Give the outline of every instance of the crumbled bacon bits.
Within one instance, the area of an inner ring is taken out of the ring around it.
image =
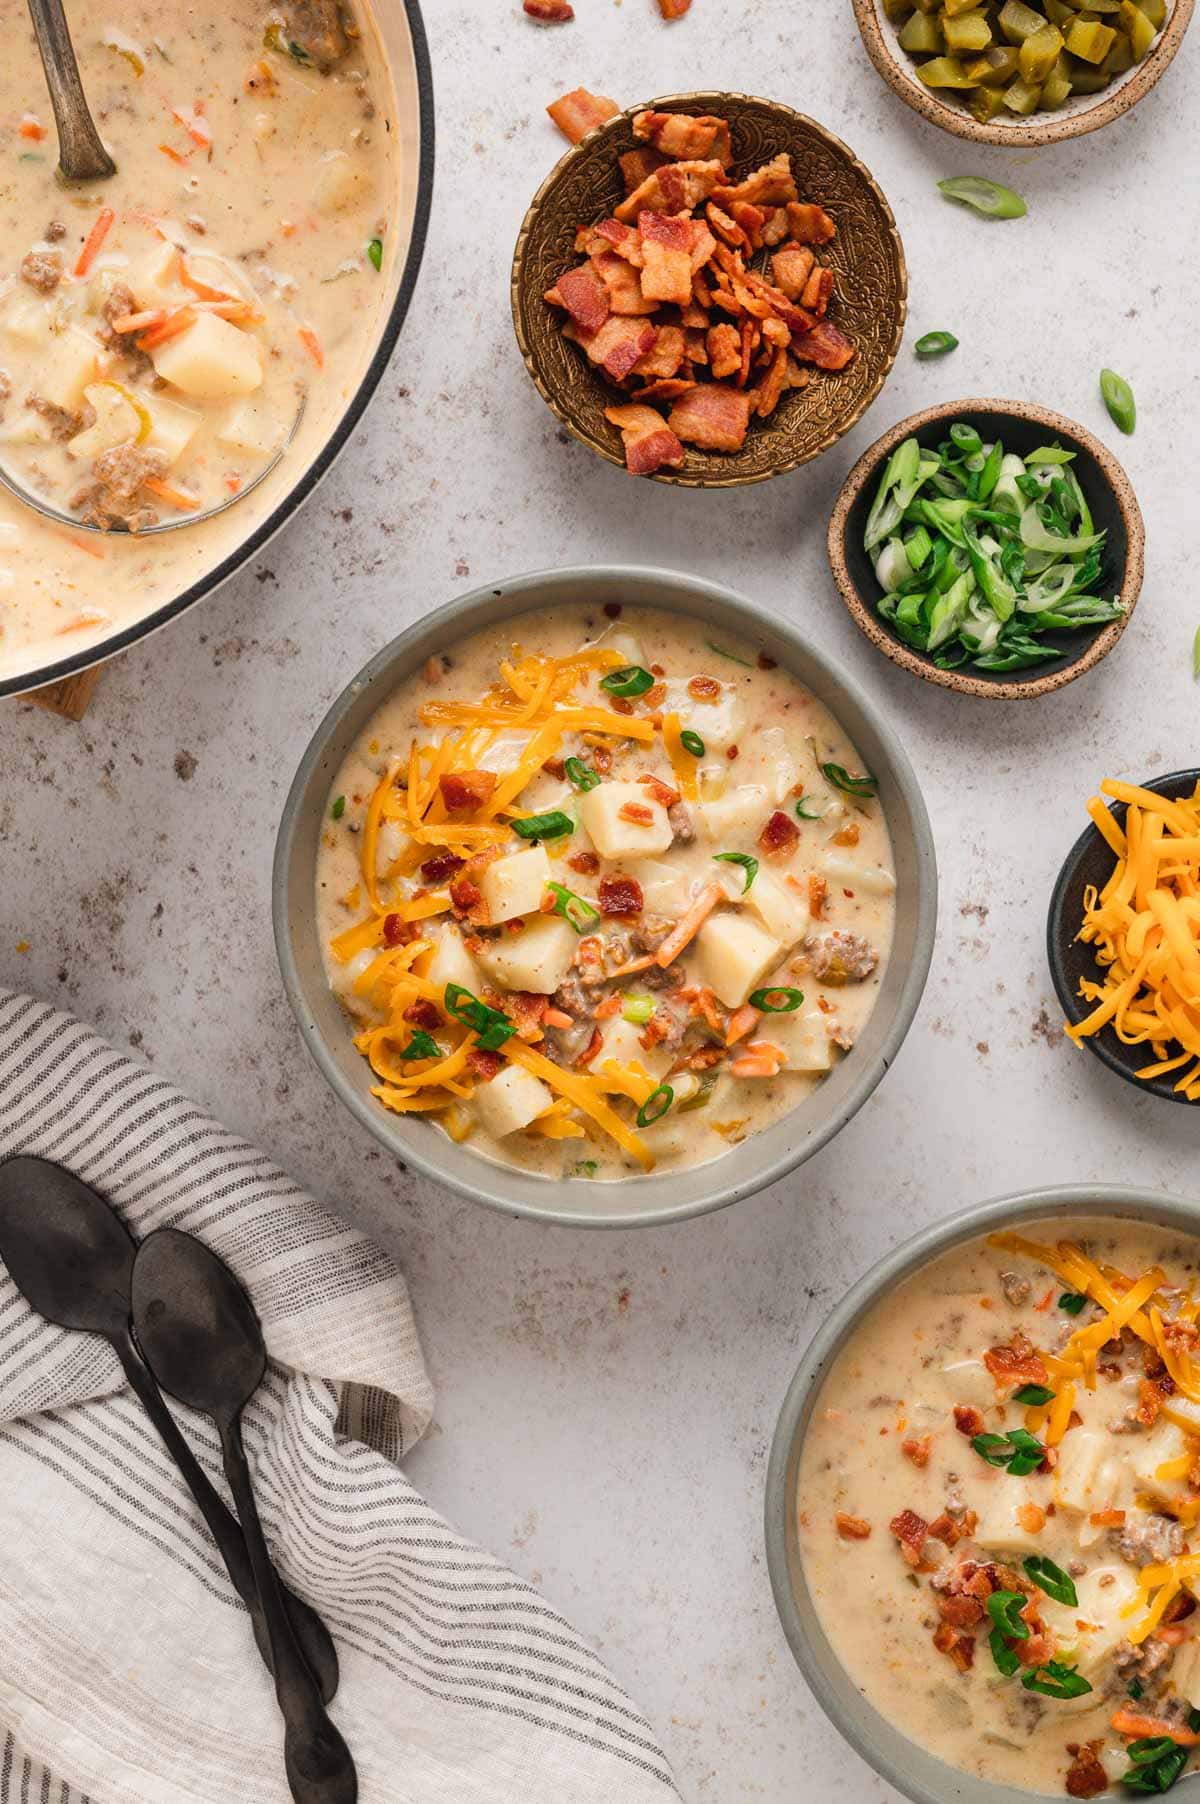
[[[643,894],[641,886],[633,877],[619,875],[606,875],[601,878],[598,890],[598,899],[601,913],[607,916],[628,916],[640,913],[643,907]]]
[[[843,1539],[852,1540],[864,1540],[870,1537],[872,1531],[871,1525],[866,1519],[841,1512],[836,1512],[835,1523],[838,1535]]]
[[[438,780],[443,802],[450,813],[474,812],[489,800],[496,787],[498,779],[494,772],[481,770],[445,774]]]
[[[989,1349],[983,1356],[983,1363],[999,1387],[1015,1388],[1026,1383],[1046,1384],[1048,1376],[1045,1364],[1035,1352],[1028,1338],[1018,1331],[1008,1344]]]
[[[984,1431],[985,1421],[982,1413],[977,1407],[966,1405],[956,1405],[953,1410],[955,1426],[959,1433],[971,1439]]]
[[[780,810],[775,810],[767,820],[758,838],[758,846],[765,856],[774,858],[789,857],[798,844],[800,835],[799,828],[790,816]]]
[[[972,1636],[958,1634],[950,1623],[943,1621],[935,1632],[933,1638],[934,1647],[940,1652],[945,1653],[959,1672],[966,1672],[972,1667],[975,1653],[975,1642]]]
[[[932,1445],[932,1437],[928,1435],[918,1438],[908,1439],[901,1443],[901,1453],[920,1469],[926,1467],[930,1460]]]
[[[788,391],[806,386],[809,366],[834,373],[854,357],[856,348],[827,316],[836,296],[835,272],[818,260],[817,249],[836,236],[836,223],[817,201],[802,200],[787,152],[738,179],[730,173],[734,144],[725,119],[644,110],[631,121],[637,147],[617,155],[626,193],[611,217],[578,229],[574,249],[585,260],[564,271],[544,294],[546,302],[564,313],[563,331],[612,382],[628,391],[629,402],[606,410],[606,418],[621,431],[627,470],[645,476],[687,466],[686,445],[703,452],[732,453],[742,449],[752,420],[771,417]],[[614,102],[579,88],[550,105],[550,115],[573,142],[616,113]],[[682,17],[686,0],[658,0],[664,17]],[[757,259],[772,253],[769,281]],[[666,420],[650,401],[672,403]]]
[[[633,824],[644,826],[651,826],[655,820],[652,808],[648,805],[632,802],[622,804],[618,811],[619,818],[623,819]]]
[[[568,0],[524,0],[523,9],[526,15],[541,23],[550,24],[566,23],[574,19],[574,9]]]
[[[1098,1797],[1108,1789],[1109,1779],[1106,1769],[1098,1756],[1098,1751],[1102,1743],[1098,1741],[1087,1745],[1068,1744],[1067,1751],[1073,1755],[1073,1761],[1066,1775],[1065,1784],[1066,1792],[1070,1797],[1088,1799]]]
[[[924,1544],[928,1534],[929,1524],[914,1511],[906,1508],[889,1523],[890,1531],[899,1544],[900,1551],[906,1563],[915,1569],[920,1566]]]

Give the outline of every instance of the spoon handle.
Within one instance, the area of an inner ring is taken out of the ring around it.
[[[131,1335],[113,1342],[131,1386],[171,1454],[207,1524],[236,1589],[250,1613],[256,1641],[268,1671],[272,1668],[271,1642],[246,1541],[238,1523],[208,1479],[179,1428]],[[281,1586],[284,1603],[298,1642],[326,1700],[336,1693],[339,1673],[336,1650],[324,1622],[308,1604]]]
[[[303,1659],[284,1608],[281,1584],[268,1552],[259,1518],[241,1434],[240,1417],[236,1414],[216,1418],[222,1441],[225,1469],[239,1514],[270,1635],[277,1700],[285,1722],[285,1766],[295,1804],[355,1804],[358,1794],[356,1769],[346,1743],[328,1715],[318,1687]]]
[[[116,167],[100,139],[85,96],[61,0],[27,0],[43,64],[58,134],[60,155],[59,174],[64,181],[77,182],[107,178],[116,174]]]

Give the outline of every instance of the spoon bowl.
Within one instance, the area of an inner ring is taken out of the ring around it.
[[[219,1420],[235,1418],[257,1389],[266,1373],[267,1357],[261,1326],[248,1295],[227,1265],[200,1241],[176,1230],[162,1229],[149,1236],[140,1249],[134,1273],[132,1295],[139,1340],[161,1386],[180,1401]]]
[[[130,1289],[137,1245],[115,1212],[87,1185],[67,1170],[35,1157],[17,1156],[0,1165],[0,1255],[18,1289],[40,1315],[62,1328],[114,1337],[128,1333]]]

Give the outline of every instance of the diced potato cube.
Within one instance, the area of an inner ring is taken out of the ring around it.
[[[111,383],[95,383],[85,388],[85,398],[95,411],[95,421],[68,441],[67,448],[75,458],[92,459],[115,446],[136,441],[141,430],[142,421],[137,412],[118,386]]]
[[[557,916],[538,916],[520,932],[489,943],[479,962],[496,983],[509,990],[525,990],[538,994],[553,994],[570,969],[579,938],[566,921]]]
[[[262,370],[257,342],[247,333],[215,314],[202,312],[188,328],[150,352],[158,376],[187,394],[206,401],[251,393],[262,384]]]
[[[1181,1696],[1194,1708],[1200,1707],[1200,1639],[1193,1637],[1177,1649],[1171,1665],[1170,1678],[1176,1693]],[[1193,1585],[1189,1584],[1188,1588],[1193,1590]]]
[[[480,970],[464,944],[457,927],[447,925],[441,931],[423,974],[428,981],[440,987],[450,984],[455,984],[477,994],[481,986]]]
[[[672,1058],[657,1048],[649,1052],[641,1045],[640,1038],[645,1028],[625,1020],[624,1015],[618,1015],[603,1023],[601,1045],[590,1067],[593,1071],[601,1072],[605,1059],[612,1059],[624,1067],[637,1062],[651,1077],[657,1077],[666,1072]]]
[[[723,685],[720,696],[712,701],[698,701],[687,693],[686,685],[682,685],[678,700],[674,696],[675,685],[669,684],[665,708],[676,708],[685,724],[700,735],[708,752],[719,751],[723,753],[736,742],[746,728],[746,710],[741,697],[731,686]]]
[[[798,779],[798,767],[789,747],[787,737],[781,728],[769,727],[761,730],[758,735],[757,762],[763,766],[769,803],[776,807],[787,801]]]
[[[783,950],[782,944],[744,914],[722,911],[709,916],[694,940],[697,972],[700,982],[708,985],[726,1007],[738,1008],[778,962]]]
[[[981,1360],[970,1358],[955,1361],[942,1368],[938,1375],[938,1381],[947,1400],[951,1406],[959,1405],[978,1408],[986,1412],[997,1404],[997,1392],[994,1380]]]
[[[77,328],[71,327],[56,337],[36,380],[36,390],[47,402],[68,410],[78,409],[82,403],[86,387],[94,381],[103,364],[102,349],[95,339]]]
[[[822,869],[829,883],[840,887],[852,889],[859,893],[874,895],[892,895],[896,886],[894,874],[882,866],[867,866],[831,852],[823,858]]]
[[[131,265],[124,279],[136,298],[140,311],[177,304],[187,297],[179,278],[179,250],[175,244],[167,240],[161,240],[144,256]]]
[[[359,1018],[367,1018],[374,1013],[369,996],[355,994],[354,985],[370,966],[378,955],[377,948],[367,948],[357,954],[343,965],[335,966],[331,979],[331,987],[348,1012]]]
[[[767,788],[762,784],[748,784],[735,787],[716,799],[698,803],[695,808],[702,831],[713,843],[732,844],[736,841],[751,842],[761,830],[768,808]]]
[[[327,214],[341,212],[366,199],[374,185],[374,174],[366,158],[343,151],[335,151],[322,159],[318,169],[314,199],[318,211]]]
[[[11,445],[46,446],[54,442],[49,422],[41,415],[29,408],[22,408],[0,427],[0,442]]]
[[[833,1047],[829,1037],[827,1017],[815,1008],[764,1016],[755,1033],[777,1045],[787,1054],[787,1061],[781,1075],[793,1074],[804,1075],[828,1071],[833,1066]]]
[[[808,931],[811,921],[811,913],[806,893],[797,890],[760,866],[749,891],[744,895],[744,905],[756,915],[767,931],[787,950],[799,942]]]
[[[1185,1478],[1162,1478],[1158,1469],[1188,1453],[1188,1444],[1182,1431],[1169,1421],[1161,1419],[1149,1433],[1130,1436],[1133,1445],[1126,1463],[1136,1487],[1164,1501],[1173,1501],[1185,1495],[1188,1489]]]
[[[973,1538],[985,1551],[1012,1554],[1032,1554],[1041,1550],[1039,1535],[1030,1533],[1018,1518],[1017,1512],[1024,1503],[1040,1501],[1041,1486],[1018,1485],[1003,1474],[986,1495],[981,1494],[977,1508],[978,1520]]]
[[[637,881],[642,889],[645,908],[650,912],[670,917],[684,913],[691,898],[684,873],[671,864],[659,860],[647,858],[627,861],[621,869]]]
[[[51,315],[46,303],[26,293],[15,292],[8,297],[3,312],[2,324],[5,334],[20,343],[41,347],[48,346],[51,329]]]
[[[648,668],[647,658],[641,642],[634,633],[615,627],[604,633],[597,643],[604,648],[615,652],[620,656],[624,665]]]
[[[1079,1427],[1065,1435],[1058,1449],[1058,1461],[1054,1473],[1055,1500],[1059,1508],[1086,1515],[1114,1507],[1114,1499],[1121,1482],[1121,1463],[1113,1456],[1111,1439],[1105,1432]]]
[[[602,859],[626,859],[665,852],[671,846],[674,836],[665,808],[651,797],[646,787],[636,782],[619,781],[601,783],[581,796],[578,807],[580,821]],[[634,819],[623,818],[621,810],[633,806],[638,812]]]
[[[495,860],[487,866],[480,881],[480,888],[492,925],[537,912],[552,872],[550,862],[543,846],[539,844]]]
[[[217,430],[217,439],[220,444],[239,453],[260,457],[269,456],[276,450],[282,438],[283,428],[277,417],[258,400],[245,400],[233,406]]]
[[[152,424],[147,442],[150,447],[162,451],[170,464],[176,463],[188,448],[202,422],[202,416],[193,410],[185,408],[156,394],[139,394],[138,399],[150,415]]]
[[[1075,1662],[1082,1676],[1087,1677],[1095,1673],[1129,1632],[1130,1619],[1122,1617],[1121,1611],[1139,1596],[1137,1574],[1123,1561],[1111,1565],[1098,1566],[1076,1579],[1077,1607],[1065,1606],[1045,1596],[1038,1597],[1039,1609],[1059,1644],[1058,1657],[1062,1659],[1066,1650],[1077,1651]],[[1085,1698],[1085,1706],[1094,1706],[1094,1697]]]
[[[477,1115],[484,1129],[495,1138],[502,1138],[526,1126],[551,1106],[555,1098],[549,1087],[532,1073],[517,1065],[508,1065],[491,1079],[477,1086],[472,1100]]]

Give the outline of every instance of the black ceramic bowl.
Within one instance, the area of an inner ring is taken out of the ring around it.
[[[1114,871],[1114,854],[1096,827],[1090,824],[1073,846],[1062,867],[1051,898],[1047,928],[1047,955],[1053,983],[1068,1022],[1075,1025],[1093,1008],[1077,994],[1081,976],[1100,982],[1103,973],[1090,948],[1075,937],[1082,919],[1084,890],[1091,884],[1100,890]],[[1146,1081],[1135,1077],[1137,1069],[1156,1061],[1148,1045],[1125,1045],[1109,1025],[1082,1044],[1113,1071],[1140,1090],[1192,1107],[1173,1087],[1179,1076],[1179,1071]],[[1142,787],[1173,798],[1194,793],[1200,770],[1192,769],[1171,773],[1143,782]],[[1124,803],[1109,804],[1116,821],[1123,822],[1126,811]]]
[[[1112,649],[1127,624],[1140,592],[1144,567],[1144,526],[1130,481],[1116,457],[1082,425],[1033,403],[986,399],[967,399],[931,407],[900,422],[867,450],[849,475],[835,503],[828,530],[828,551],[833,574],[847,607],[859,628],[891,661],[935,684],[984,699],[1030,699],[1055,691],[1093,667]],[[928,655],[906,645],[877,610],[881,592],[871,559],[863,547],[864,531],[884,464],[897,444],[914,435],[922,446],[935,448],[956,420],[973,426],[986,442],[1002,441],[1006,450],[1023,456],[1053,440],[1076,452],[1075,470],[1098,526],[1107,532],[1102,594],[1120,596],[1126,611],[1109,624],[1045,635],[1045,643],[1059,650],[1062,656],[1024,671],[989,673],[965,664],[953,670],[941,670]]]

